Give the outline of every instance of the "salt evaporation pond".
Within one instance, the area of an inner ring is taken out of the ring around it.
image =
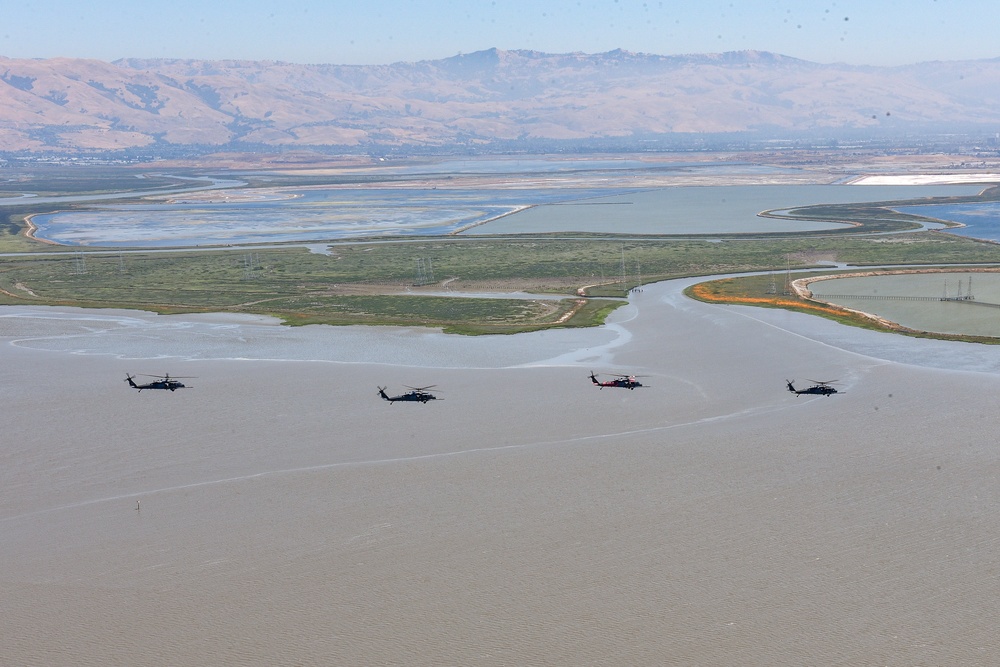
[[[650,190],[615,188],[459,189],[313,189],[293,188],[269,190],[270,197],[247,197],[245,192],[226,201],[226,191],[217,191],[211,202],[184,201],[128,205],[106,205],[34,216],[35,237],[70,246],[119,247],[172,247],[328,240],[380,236],[570,232],[699,235],[812,231],[835,228],[838,224],[759,218],[760,211],[826,203],[846,203],[976,194],[977,186],[754,185],[734,186],[672,187]]]
[[[610,232],[615,233],[689,235],[818,231],[839,228],[840,224],[759,217],[760,212],[820,204],[833,204],[977,194],[982,188],[975,186],[861,186],[839,185],[742,185],[738,186],[685,186],[639,191],[596,198],[547,203],[479,226],[467,233],[494,234],[553,232]]]
[[[951,334],[998,337],[1000,333],[1000,273],[956,271],[949,272],[919,273],[840,278],[811,282],[808,287],[816,297],[835,304],[873,314],[915,330]]]

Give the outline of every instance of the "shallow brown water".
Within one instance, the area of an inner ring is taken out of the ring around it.
[[[40,323],[3,321],[0,444],[1,645],[5,664],[30,665],[649,664],[720,665],[997,664],[1000,652],[992,622],[1000,587],[995,572],[1000,533],[995,404],[1000,374],[910,366],[850,349],[897,349],[904,357],[924,342],[881,337],[790,314],[694,303],[667,285],[648,288],[616,316],[617,333],[581,332],[561,357],[510,347],[501,364],[488,364],[489,347],[460,348],[463,366],[442,364],[421,333],[369,333],[414,348],[414,364],[301,360],[126,359],[68,351],[107,347],[108,335],[50,323],[62,338],[42,340]],[[121,380],[126,370],[197,376],[190,391],[134,393]],[[375,387],[436,383],[444,400],[426,405],[384,403]],[[784,379],[839,378],[841,395],[798,398],[784,391]],[[642,390],[597,390],[587,380],[589,370],[643,374]],[[211,350],[234,352],[252,328],[228,320]],[[115,339],[136,357],[150,331],[138,327]],[[947,346],[933,356],[963,364],[965,346]],[[158,342],[191,333],[191,328],[157,329]],[[293,359],[302,342],[288,329]],[[320,335],[337,348],[337,329]]]

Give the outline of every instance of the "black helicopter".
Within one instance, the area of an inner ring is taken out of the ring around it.
[[[788,390],[796,395],[809,394],[829,396],[829,395],[838,393],[838,390],[831,385],[837,381],[821,381],[809,380],[813,385],[805,389],[796,389],[793,385],[793,381],[786,380]]]
[[[144,389],[161,389],[173,391],[182,388],[189,388],[176,378],[167,374],[163,376],[145,376],[158,378],[150,382],[143,384],[139,384],[134,381],[134,376],[127,373],[125,381],[133,388],[137,389],[140,393]],[[185,376],[184,379],[189,379]]]
[[[425,391],[437,385],[432,385],[418,388],[411,387],[407,387],[412,391],[396,396],[391,397],[385,393],[385,387],[378,387],[378,393],[383,399],[392,403],[399,401],[420,402],[425,404],[429,401],[434,400],[439,400],[436,396]]]
[[[627,388],[631,390],[638,387],[644,386],[637,380],[637,376],[621,374],[613,376],[612,380],[602,381],[597,378],[594,372],[591,372],[589,377],[594,385],[602,389],[606,387],[614,387]]]

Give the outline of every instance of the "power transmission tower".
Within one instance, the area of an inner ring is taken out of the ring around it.
[[[423,258],[416,258],[415,262],[416,264],[414,286],[420,286],[424,284],[426,279],[424,266],[424,262]]]
[[[87,273],[87,271],[84,253],[82,251],[77,253],[77,255],[74,260],[74,274],[78,275],[82,275]]]
[[[621,244],[621,280],[623,293],[627,293],[627,280],[625,258],[624,248],[624,244]]]
[[[251,280],[258,277],[260,265],[259,264],[259,258],[257,258],[251,253],[244,256],[244,280]]]
[[[419,286],[434,283],[433,268],[430,258],[416,258],[416,268],[415,285]]]

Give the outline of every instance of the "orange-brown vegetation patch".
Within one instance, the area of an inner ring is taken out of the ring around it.
[[[719,288],[732,281],[728,279],[695,284],[689,291],[693,297],[703,301],[720,303],[741,304],[808,311],[816,313],[841,317],[849,317],[853,312],[846,309],[779,295],[764,297],[757,297],[723,293]]]

